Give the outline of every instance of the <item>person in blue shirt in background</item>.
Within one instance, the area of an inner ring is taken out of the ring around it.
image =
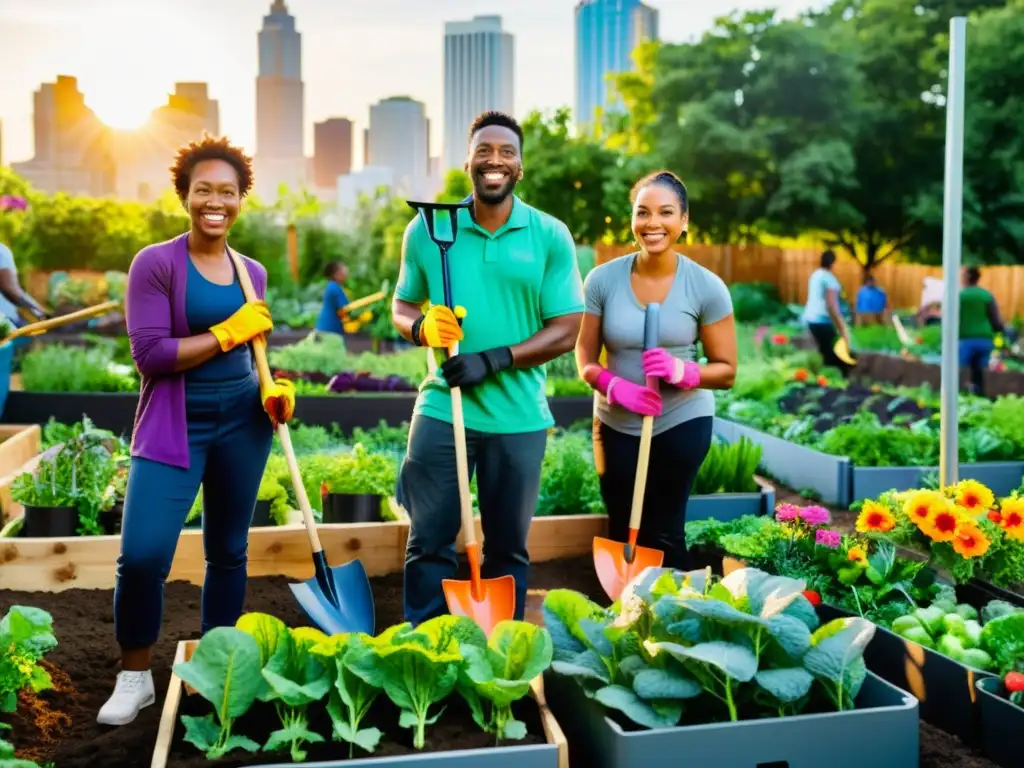
[[[328,332],[343,335],[357,332],[363,324],[372,318],[372,313],[367,310],[356,318],[351,318],[345,310],[350,301],[343,286],[349,275],[347,266],[340,261],[332,261],[325,266],[324,275],[328,281],[324,294],[322,306],[315,328],[316,332]]]
[[[855,322],[856,326],[885,323],[887,310],[887,293],[876,285],[873,275],[869,273],[864,278],[864,282],[857,294],[855,314]]]
[[[851,348],[850,333],[840,306],[841,284],[832,270],[837,257],[833,251],[827,250],[821,255],[820,267],[811,274],[808,285],[808,296],[803,315],[803,319],[816,343],[826,366],[839,368],[845,379],[852,367],[838,358],[833,348],[839,335],[845,340],[848,348]]]

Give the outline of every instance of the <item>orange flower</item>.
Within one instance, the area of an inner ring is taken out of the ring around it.
[[[1002,528],[1009,533],[1013,531],[1022,531],[1024,534],[1024,499],[1014,498],[1009,498],[1004,500],[1001,509],[999,523]]]
[[[828,384],[828,379],[824,376],[822,375],[817,378],[817,382],[819,386],[827,386]]]
[[[973,514],[980,514],[994,506],[995,500],[992,491],[982,484],[973,480],[964,480],[955,487],[955,501],[960,507]]]
[[[921,530],[928,536],[935,541],[947,542],[953,540],[956,534],[958,525],[961,521],[955,509],[950,507],[935,509],[929,519],[921,525]]]
[[[989,520],[996,523],[1000,523],[1002,520],[1002,515],[997,511],[993,510],[986,513]]]
[[[855,562],[863,566],[867,566],[867,559],[866,554],[862,548],[858,546],[853,546],[848,550],[847,555],[848,560]]]
[[[866,501],[856,521],[856,529],[859,533],[878,532],[887,532],[895,528],[896,522],[895,518],[885,506],[873,501]]]
[[[802,382],[807,381],[809,375],[806,369],[800,368],[795,371],[794,376],[794,380]]]
[[[952,543],[954,550],[964,558],[979,557],[985,554],[990,546],[990,541],[980,529],[972,522],[963,522],[957,527]]]

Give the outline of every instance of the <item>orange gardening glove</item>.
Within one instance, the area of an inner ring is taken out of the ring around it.
[[[279,378],[261,394],[264,407],[272,422],[275,430],[279,424],[287,424],[294,415],[295,403],[295,394],[294,385],[289,379]]]
[[[210,331],[216,336],[222,350],[226,352],[259,336],[267,333],[273,329],[273,324],[269,308],[264,301],[246,302],[238,311],[220,323],[210,327]]]

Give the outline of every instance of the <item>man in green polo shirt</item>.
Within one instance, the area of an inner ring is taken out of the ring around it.
[[[523,619],[529,568],[527,536],[536,506],[547,431],[554,424],[546,398],[545,363],[573,349],[585,307],[573,238],[564,223],[522,202],[512,192],[522,176],[522,129],[511,116],[489,111],[479,116],[470,127],[466,170],[473,184],[472,208],[458,210],[458,235],[448,255],[452,296],[462,320],[462,327],[444,301],[440,253],[417,216],[406,228],[400,273],[391,312],[398,333],[416,344],[442,349],[459,340],[459,355],[448,359],[422,382],[411,425],[407,453],[399,473],[397,496],[410,516],[404,585],[405,618],[414,625],[447,612],[441,579],[456,577],[455,543],[461,524],[449,387],[461,387],[470,474],[476,473],[484,543],[483,578],[512,575],[516,583],[515,618]],[[438,237],[451,237],[446,217],[439,217],[435,225]],[[422,307],[429,299],[430,309],[424,314]]]

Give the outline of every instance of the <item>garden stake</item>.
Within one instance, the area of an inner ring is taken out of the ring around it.
[[[477,623],[488,636],[499,622],[513,619],[515,607],[515,579],[508,575],[490,579],[480,578],[480,546],[476,539],[470,492],[465,430],[460,387],[452,387],[451,392],[452,414],[461,515],[461,525],[465,540],[465,548],[470,570],[470,581],[443,579],[442,584],[449,610],[454,615],[468,617]],[[453,302],[448,259],[448,251],[455,241],[458,229],[458,209],[471,207],[471,197],[457,203],[433,203],[406,201],[417,212],[424,224],[431,239],[439,248],[445,305],[455,313],[456,308]],[[433,216],[436,211],[448,211],[452,229],[451,241],[442,240],[435,234]],[[450,356],[457,355],[459,346],[457,341],[448,350]]]
[[[339,566],[329,566],[318,535],[315,521],[291,442],[288,424],[282,423],[277,425],[276,431],[283,450],[296,496],[310,542],[315,576],[301,583],[293,583],[289,585],[298,602],[312,620],[327,634],[358,632],[373,635],[375,628],[375,610],[372,591],[364,566],[358,559]],[[265,338],[261,336],[252,341],[260,382],[261,392],[274,385],[267,359]],[[247,301],[257,300],[247,268],[233,251],[229,250]]]
[[[624,544],[605,537],[595,537],[593,541],[593,555],[597,576],[606,593],[613,601],[618,599],[626,585],[648,567],[662,567],[664,556],[662,551],[636,545],[641,522],[648,468],[654,416],[643,417],[629,528],[628,541]],[[660,307],[659,303],[650,303],[645,310],[644,350],[655,348],[658,344]],[[657,380],[648,379],[648,387],[657,388]]]

